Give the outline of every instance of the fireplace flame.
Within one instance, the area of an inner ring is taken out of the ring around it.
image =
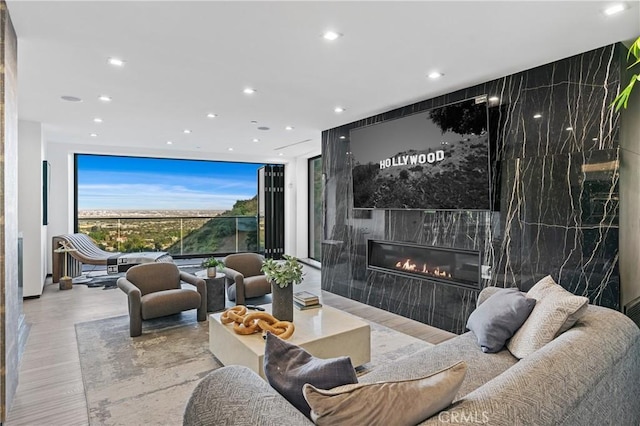
[[[414,264],[410,258],[405,261],[398,261],[395,266],[396,268],[404,270],[413,272],[417,272],[437,277],[451,278],[451,274],[445,270],[441,270],[437,267],[433,269],[431,269],[424,263],[420,269],[415,262]]]

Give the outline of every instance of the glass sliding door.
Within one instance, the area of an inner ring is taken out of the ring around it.
[[[308,190],[309,196],[309,250],[309,257],[319,262],[321,261],[321,244],[323,232],[323,226],[322,221],[323,217],[322,210],[323,206],[322,199],[323,184],[322,179],[322,158],[320,156],[309,159],[308,166],[309,186]]]

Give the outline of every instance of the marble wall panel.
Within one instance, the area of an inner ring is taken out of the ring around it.
[[[382,239],[480,251],[483,265],[491,267],[491,276],[482,280],[481,286],[517,286],[525,290],[548,273],[573,293],[588,295],[593,303],[619,308],[618,235],[618,117],[608,107],[620,84],[620,45],[612,45],[452,93],[403,107],[323,132],[323,163],[325,178],[325,229],[322,258],[322,288],[453,332],[463,332],[467,317],[474,307],[477,291],[426,280],[412,279],[366,270],[366,239]],[[482,95],[497,96],[489,105],[492,211],[353,210],[349,130]]]
[[[526,191],[523,203],[522,221],[525,237],[522,243],[523,270],[521,276],[522,287],[527,288],[543,276],[555,272],[554,276],[561,284],[575,293],[587,295],[597,304],[619,309],[619,275],[617,257],[618,250],[619,172],[619,149],[610,149],[532,158],[528,159],[524,167],[532,172],[523,171],[524,182],[533,187],[533,182],[544,182],[536,186],[536,191]],[[550,182],[546,176],[564,176]]]

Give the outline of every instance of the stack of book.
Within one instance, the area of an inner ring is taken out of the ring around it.
[[[293,294],[294,305],[297,309],[302,310],[317,308],[323,306],[319,302],[318,296],[306,291],[300,291],[302,292],[297,292]]]

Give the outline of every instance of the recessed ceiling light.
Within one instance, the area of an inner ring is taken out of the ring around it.
[[[109,96],[105,95],[100,95],[98,99],[104,102],[109,102],[113,99]]]
[[[346,139],[346,136],[342,135],[343,136],[339,136],[339,139],[343,140]]]
[[[499,97],[495,96],[493,96],[488,98],[488,101],[492,102],[496,102],[499,101]]]
[[[119,58],[111,57],[113,58],[109,58],[108,61],[109,64],[114,66],[123,67],[125,63],[125,61]]]
[[[183,132],[185,134],[190,134],[193,132],[189,129],[184,129]]]
[[[337,113],[341,113],[345,111],[345,108],[338,106],[334,108],[334,112]]]
[[[219,115],[212,113],[208,113],[207,116],[209,118],[215,118]]]
[[[286,125],[285,130],[289,130],[288,131],[295,129],[294,128],[293,126],[287,126]]]
[[[568,127],[564,130],[568,131],[572,131],[573,129],[573,127],[569,127],[571,126]]]
[[[171,141],[167,141],[166,143],[167,145],[171,145],[174,143]]]
[[[254,94],[256,91],[256,89],[248,87],[244,89],[243,88],[243,93],[248,94]]]
[[[66,95],[62,96],[61,95],[61,99],[69,102],[82,102],[82,99],[78,97]]]
[[[103,119],[97,117],[92,120],[96,123],[102,123],[103,121]]]
[[[610,16],[621,12],[625,10],[626,6],[625,5],[621,3],[617,3],[610,6],[603,11],[605,15],[606,15]]]
[[[92,137],[96,137],[99,135],[96,133],[90,133],[90,136]]]
[[[228,151],[233,151],[234,149],[230,147],[229,146]]]
[[[436,71],[434,71],[430,73],[429,72],[428,77],[431,79],[437,79],[443,76],[444,76],[444,74],[440,72]]]
[[[322,36],[325,40],[332,41],[334,41],[343,36],[344,35],[340,33],[335,31],[325,31]]]
[[[258,121],[256,120],[251,120],[250,123],[253,124],[258,124]]]
[[[266,126],[260,126],[256,128],[259,130],[265,131],[270,130],[270,128]]]
[[[538,119],[542,117],[542,114],[538,113],[536,113],[533,117],[533,118]]]
[[[254,142],[258,142],[261,140],[257,138],[253,138],[252,141]]]
[[[279,156],[283,156],[283,153],[279,153]]]

